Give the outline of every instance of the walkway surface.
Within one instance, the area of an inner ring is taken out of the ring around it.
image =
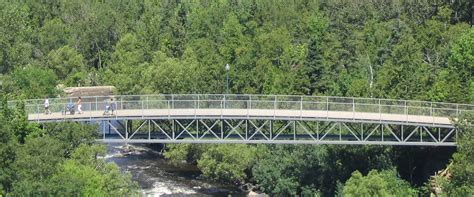
[[[380,113],[354,112],[334,111],[304,110],[279,110],[245,109],[146,109],[142,110],[120,110],[115,112],[114,115],[104,115],[104,111],[86,111],[82,114],[76,114],[72,115],[59,112],[48,114],[41,113],[35,114],[29,114],[28,119],[31,121],[38,121],[42,122],[47,121],[82,121],[91,120],[114,119],[166,119],[171,118],[175,119],[179,118],[184,119],[203,118],[226,119],[303,119],[307,120],[309,119],[322,120],[327,119],[333,121],[371,122],[396,123],[414,125],[427,125],[448,126],[452,124],[449,117],[426,116],[416,115],[407,115]]]
[[[50,99],[50,106],[51,114],[44,114],[43,99],[25,100],[29,120],[41,122],[58,121],[85,121],[111,119],[172,119],[215,118],[222,119],[226,118],[243,119],[284,119],[325,120],[336,121],[397,123],[411,125],[423,125],[452,126],[451,120],[463,112],[474,111],[474,105],[418,101],[382,99],[314,96],[262,95],[229,95],[201,94],[177,95],[121,95],[102,97],[82,97],[82,104],[83,114],[77,114],[72,115],[64,112],[67,104],[76,102],[78,98],[60,98]],[[115,113],[111,115],[104,115],[106,106],[115,106]]]

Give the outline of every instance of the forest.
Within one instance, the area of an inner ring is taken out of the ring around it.
[[[6,100],[52,97],[60,96],[62,87],[114,85],[118,94],[204,93],[224,93],[226,89],[226,64],[230,64],[229,77],[229,92],[235,94],[268,94],[344,96],[422,100],[474,104],[474,2],[470,0],[361,0],[357,1],[335,0],[167,0],[161,1],[147,0],[125,1],[82,0],[18,1],[0,1],[0,88],[2,100],[0,123],[0,195],[100,195],[137,195],[137,186],[128,174],[120,171],[117,166],[101,159],[105,152],[104,146],[94,142],[94,128],[76,123],[47,124],[45,129],[34,123],[28,123],[20,104],[15,111],[7,107]],[[474,196],[474,141],[471,114],[466,114],[455,124],[463,130],[457,148],[427,147],[270,145],[169,145],[164,156],[178,165],[184,160],[197,166],[208,179],[243,185],[268,194],[330,196],[427,196],[431,193],[443,196]],[[442,169],[448,170],[448,176],[434,176]]]

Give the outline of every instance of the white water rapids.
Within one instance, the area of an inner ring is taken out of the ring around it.
[[[115,162],[123,171],[127,171],[131,173],[134,180],[138,182],[141,188],[141,192],[143,196],[225,196],[229,195],[236,196],[245,196],[244,192],[240,191],[236,186],[224,185],[218,183],[207,181],[201,178],[200,174],[196,167],[188,164],[183,164],[177,167],[170,164],[164,159],[159,152],[144,146],[130,146],[128,151],[124,151],[124,146],[121,144],[112,144],[108,146],[108,152],[105,158],[108,162]]]

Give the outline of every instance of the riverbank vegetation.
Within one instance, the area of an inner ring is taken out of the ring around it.
[[[65,0],[44,2],[30,1],[0,1],[0,69],[1,93],[11,99],[55,97],[59,94],[58,85],[74,86],[115,85],[119,94],[197,93],[225,93],[226,71],[224,65],[229,64],[230,92],[241,94],[283,94],[348,96],[421,100],[466,103],[474,103],[474,57],[473,0],[398,1],[279,0],[267,1],[154,1],[150,0],[124,1]],[[195,163],[208,178],[239,183],[251,183],[259,190],[271,194],[300,194],[317,193],[325,195],[411,195],[415,193],[443,192],[442,195],[466,195],[473,190],[473,143],[469,120],[458,123],[467,133],[461,136],[457,150],[448,148],[356,146],[221,145],[187,145],[171,146],[166,154],[167,158],[178,162],[184,160]],[[91,143],[90,128],[77,124],[55,125],[40,131],[37,125],[28,123],[17,111],[2,116],[0,179],[2,192],[63,195],[80,190],[85,194],[94,193],[124,192],[116,195],[132,192],[128,188],[116,189],[130,182],[126,175],[120,176],[117,168],[89,156],[103,154],[103,148],[80,145]],[[447,176],[428,177],[448,166]],[[117,178],[116,185],[110,185],[111,178]],[[75,190],[66,189],[75,184]],[[76,177],[71,180],[63,180],[67,177]],[[379,186],[367,188],[367,184]]]
[[[21,106],[17,106],[18,110],[8,109],[6,99],[3,98],[0,114],[0,195],[25,196],[104,196],[131,196],[138,195],[138,185],[131,180],[131,175],[127,173],[122,173],[114,163],[107,163],[101,157],[105,156],[106,150],[105,146],[95,143],[97,129],[90,125],[77,123],[57,123],[46,124],[46,128],[35,123],[29,123]]]

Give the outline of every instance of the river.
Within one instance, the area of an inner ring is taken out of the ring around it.
[[[130,152],[124,151],[123,144],[109,144],[106,159],[109,162],[114,162],[124,171],[129,171],[132,175],[133,180],[139,183],[143,196],[230,196],[243,196],[247,195],[236,186],[218,183],[211,181],[202,178],[200,171],[193,165],[182,163],[178,167],[171,164],[164,158],[160,152],[146,146],[138,145],[130,145]]]

